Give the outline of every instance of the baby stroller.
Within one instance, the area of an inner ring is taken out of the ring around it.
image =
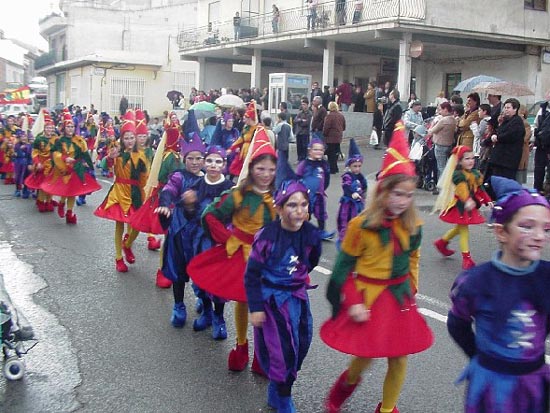
[[[21,341],[22,337],[18,334],[17,327],[13,321],[11,312],[4,301],[0,301],[0,326],[1,346],[4,362],[2,373],[6,379],[12,381],[21,379],[25,373],[25,366],[21,357],[32,349],[37,343],[35,340],[29,348],[25,349]]]
[[[428,191],[434,191],[437,184],[437,165],[434,150],[434,146],[431,140],[426,138],[427,130],[424,125],[418,125],[413,131],[413,136],[414,136],[409,155],[409,158],[415,162],[416,168],[416,172],[418,177],[417,188],[422,188]]]

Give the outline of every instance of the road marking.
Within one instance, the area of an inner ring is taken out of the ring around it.
[[[98,179],[99,181],[104,183],[108,185],[110,185],[114,182],[103,179]]]
[[[447,316],[445,316],[434,311],[426,308],[418,307],[418,311],[422,314],[426,316],[442,322],[445,323],[447,322]]]

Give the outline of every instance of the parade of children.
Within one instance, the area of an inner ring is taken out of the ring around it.
[[[550,413],[550,359],[546,354],[550,332],[550,267],[546,249],[550,243],[550,204],[544,195],[502,176],[485,177],[478,167],[486,167],[495,146],[488,104],[474,108],[480,120],[467,127],[473,138],[471,144],[453,144],[432,194],[417,186],[422,174],[410,156],[411,146],[403,119],[397,121],[385,151],[376,151],[369,144],[370,132],[346,131],[341,148],[348,153],[335,161],[345,168],[332,183],[326,140],[304,123],[302,148],[297,152],[293,131],[295,108],[275,113],[258,107],[253,98],[239,107],[216,106],[215,115],[202,117],[194,109],[165,112],[157,147],[151,147],[151,132],[143,109],[131,101],[123,116],[115,111],[82,113],[69,107],[50,112],[43,109],[35,120],[23,116],[0,119],[0,172],[11,200],[48,221],[55,234],[77,233],[79,227],[109,234],[100,245],[95,234],[89,256],[109,264],[87,274],[98,282],[108,280],[114,302],[147,284],[161,311],[151,316],[160,348],[165,337],[199,368],[192,381],[182,372],[180,385],[191,388],[207,374],[226,374],[217,378],[217,389],[228,388],[227,409],[219,399],[220,411],[250,411],[250,400],[263,401],[251,411],[350,413],[355,412],[396,413],[440,411],[437,398],[414,408],[426,394],[454,401],[442,411],[474,413]],[[415,375],[431,373],[427,360],[449,358],[449,365],[420,380]],[[273,133],[263,123],[264,114],[274,120]],[[158,363],[158,370],[172,368],[166,363]],[[437,388],[424,388],[437,379]],[[445,388],[449,395],[433,395]]]

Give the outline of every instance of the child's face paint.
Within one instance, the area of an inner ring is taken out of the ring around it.
[[[221,177],[221,173],[225,166],[225,162],[223,158],[218,154],[209,154],[205,159],[205,168],[207,176],[210,181],[216,181]]]
[[[281,226],[286,230],[294,232],[299,230],[308,218],[308,209],[309,201],[306,195],[301,192],[296,192],[290,196],[283,206],[277,206],[276,208],[281,220]]]
[[[358,174],[361,172],[361,168],[362,164],[361,162],[354,162],[349,165],[350,172],[354,174]]]
[[[411,205],[413,201],[413,196],[415,192],[416,186],[415,182],[412,179],[407,181],[401,182],[394,187],[389,193],[386,202],[385,209],[390,212],[394,216],[399,216],[407,210]]]
[[[539,205],[529,205],[519,209],[516,214],[510,222],[503,226],[501,225],[495,226],[497,239],[501,244],[503,253],[502,260],[509,265],[516,267],[525,267],[530,265],[534,261],[540,260],[544,246],[550,242],[550,210],[543,206]]]

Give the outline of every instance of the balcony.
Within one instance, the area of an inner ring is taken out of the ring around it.
[[[67,26],[67,21],[64,15],[55,14],[51,14],[39,20],[39,31],[42,36],[45,37],[49,36],[63,29]]]
[[[268,38],[290,34],[296,34],[306,32],[307,28],[308,11],[306,5],[302,7],[280,10],[280,18],[278,26],[278,31],[274,32],[272,25],[272,11],[260,15],[248,17],[244,11],[241,20],[241,27],[240,40],[235,40],[234,28],[232,19],[225,21],[191,29],[180,31],[177,40],[181,52],[228,43],[238,43],[243,40]],[[355,2],[351,0],[336,0],[318,4],[312,32],[316,34],[333,29],[339,29],[367,24],[395,21],[416,21],[425,20],[426,0],[363,0],[362,10],[356,10]]]
[[[53,64],[57,63],[56,55],[56,51],[51,51],[47,53],[45,53],[36,58],[34,63],[35,67],[35,70],[41,69],[41,68],[53,65]]]

